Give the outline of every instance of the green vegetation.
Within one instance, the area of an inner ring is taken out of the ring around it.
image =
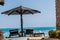
[[[60,30],[50,30],[49,33],[49,37],[52,38],[60,38]]]

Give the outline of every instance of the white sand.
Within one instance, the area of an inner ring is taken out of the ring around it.
[[[29,37],[30,40],[34,40],[35,38],[35,40],[45,38],[43,37]]]
[[[10,38],[8,39],[15,40],[27,40],[28,37],[21,37],[17,38]]]
[[[40,39],[45,38],[45,39],[49,37],[47,36],[43,36],[41,37],[25,37],[13,38],[9,38],[7,39],[16,40],[22,40],[33,39]]]

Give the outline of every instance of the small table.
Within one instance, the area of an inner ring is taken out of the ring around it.
[[[34,38],[36,35],[43,34],[45,37],[45,33],[41,32],[42,33],[38,32],[37,33],[33,33]]]

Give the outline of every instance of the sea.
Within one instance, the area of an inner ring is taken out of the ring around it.
[[[48,37],[48,32],[51,30],[56,30],[56,27],[27,27],[23,29],[29,28],[31,28],[36,32],[41,31],[39,32],[44,32],[46,37],[47,35]],[[9,30],[18,29],[19,33],[21,30],[21,28],[0,28],[1,31],[2,29],[4,37],[9,37]]]

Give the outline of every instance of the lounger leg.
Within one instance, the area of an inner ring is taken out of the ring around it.
[[[26,37],[26,34],[24,34],[24,37]]]
[[[29,38],[26,39],[29,40]]]
[[[45,37],[45,34],[44,35]]]

